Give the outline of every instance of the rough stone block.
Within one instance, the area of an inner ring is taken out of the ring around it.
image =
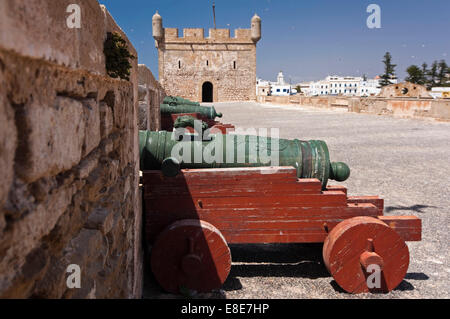
[[[60,299],[67,288],[66,281],[68,273],[66,271],[68,265],[63,265],[59,259],[52,257],[49,263],[49,267],[42,280],[41,280],[36,283],[35,290],[33,293],[33,297],[49,299]]]
[[[106,74],[103,51],[103,42],[106,36],[105,14],[96,0],[87,0],[76,2],[69,0],[1,0],[0,5],[0,47],[11,50],[26,56],[43,59],[74,68],[81,68],[95,73]],[[70,14],[66,12],[69,4],[77,3],[81,8],[81,29],[70,29],[67,24],[67,20]]]
[[[96,279],[104,267],[107,255],[107,247],[100,230],[82,229],[78,235],[73,239],[65,249],[63,258],[61,260],[62,264],[66,267],[72,264],[77,264],[80,268],[82,273],[81,280],[81,289],[68,289],[63,297],[68,298],[73,298],[77,299],[82,298],[95,298],[96,296],[95,291]]]
[[[76,177],[80,179],[86,179],[93,171],[97,166],[99,161],[99,154],[95,153],[82,160],[76,171]]]
[[[33,105],[23,109],[21,116],[18,120],[23,121],[21,125],[22,129],[26,131],[26,141],[22,144],[21,155],[18,159],[18,167],[17,174],[27,182],[32,182],[42,177],[46,176],[55,175],[63,171],[70,169],[75,165],[79,163],[81,159],[85,135],[85,122],[83,118],[83,105],[79,101],[64,97],[57,97],[53,107],[49,106]]]
[[[0,211],[0,237],[3,237],[3,233],[5,228],[6,228],[6,223],[5,216],[4,212]]]
[[[14,111],[8,103],[5,89],[6,85],[3,78],[3,74],[0,68],[0,182],[0,210],[5,202],[14,176],[14,160],[17,141],[17,133],[14,118]]]
[[[14,222],[10,230],[5,231],[0,242],[0,255],[2,255],[2,259],[0,263],[0,272],[2,276],[0,279],[0,294],[9,286],[16,275],[15,271],[24,265],[26,256],[35,248],[45,235],[48,235],[55,226],[58,220],[67,209],[72,201],[72,198],[76,191],[76,186],[68,186],[58,189],[52,190],[48,198],[43,202],[34,206],[30,204],[30,211],[18,221]],[[30,198],[23,198],[22,201],[30,201]]]
[[[110,232],[111,228],[112,230],[114,220],[113,219],[113,213],[109,210],[106,208],[96,208],[89,216],[85,226],[86,229],[90,229],[99,230],[105,235]]]
[[[108,104],[104,102],[100,102],[100,121],[101,133],[101,137],[104,138],[108,136],[113,132],[114,124],[113,112],[111,108]]]
[[[92,99],[87,99],[82,102],[84,107],[85,133],[85,139],[83,156],[88,154],[98,146],[101,140],[100,115],[99,106],[96,100]]]
[[[139,102],[138,122],[139,131],[140,130],[147,130],[148,128],[149,107],[149,105],[145,102]]]

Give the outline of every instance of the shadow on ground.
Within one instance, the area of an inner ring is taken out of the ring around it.
[[[331,277],[323,263],[322,254],[322,244],[247,244],[245,245],[230,245],[233,264],[229,275],[221,290],[206,294],[197,294],[180,296],[165,293],[159,286],[150,270],[148,264],[145,268],[144,285],[144,298],[161,299],[183,299],[187,298],[202,299],[225,299],[227,291],[234,291],[244,289],[238,277],[295,277],[313,279]],[[408,273],[395,291],[410,291],[416,289],[408,280],[428,280],[429,278],[425,273]],[[340,293],[347,294],[334,280],[330,280],[330,285],[336,292]]]
[[[396,291],[411,291],[415,289],[415,287],[408,281],[406,280],[428,280],[429,278],[430,277],[423,273],[407,273],[404,278],[404,280],[399,284],[400,285],[393,290]],[[346,293],[337,283],[334,279],[330,283],[330,284],[336,292],[343,293],[347,294]]]
[[[403,211],[413,211],[416,213],[425,213],[424,209],[431,208],[439,208],[435,206],[423,205],[414,205],[412,206],[389,206],[384,208],[385,212],[390,213],[388,212]]]
[[[165,293],[159,286],[156,280],[150,270],[147,264],[145,268],[144,285],[144,298],[180,299],[185,298],[226,298],[225,291],[241,290],[243,287],[238,277],[298,277],[314,279],[328,277],[330,276],[323,263],[322,258],[322,244],[247,244],[245,245],[230,245],[231,252],[233,263],[229,276],[223,286],[221,291],[213,292],[209,294],[200,294],[192,296],[178,296]]]
[[[297,277],[313,279],[328,277],[330,276],[324,265],[322,259],[322,244],[254,244],[250,245],[230,245],[233,262],[229,277],[222,288],[226,291],[240,290],[243,287],[238,277]]]

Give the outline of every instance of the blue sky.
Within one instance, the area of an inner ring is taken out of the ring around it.
[[[319,80],[330,74],[362,76],[364,74],[373,77],[383,72],[382,57],[386,51],[391,52],[398,76],[402,79],[406,76],[405,69],[412,64],[421,65],[424,61],[430,65],[434,60],[445,59],[450,65],[450,0],[311,0],[216,0],[217,28],[249,28],[251,18],[256,12],[262,18],[263,34],[257,50],[257,77],[274,81],[279,70],[284,70],[285,78],[293,83],[311,80]],[[105,4],[118,23],[127,34],[139,53],[139,62],[148,65],[153,73],[158,77],[157,53],[152,36],[152,17],[157,9],[162,16],[164,27],[203,27],[206,31],[213,27],[212,10],[212,0],[165,0],[161,1],[147,0],[98,0]],[[381,29],[370,29],[365,25],[369,14],[365,10],[371,2],[381,6]]]

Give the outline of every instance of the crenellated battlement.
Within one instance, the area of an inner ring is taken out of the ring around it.
[[[231,36],[231,32],[230,29],[209,29],[209,33],[207,37],[205,35],[205,30],[202,28],[185,28],[182,30],[182,34],[180,37],[180,32],[178,28],[164,28],[164,43],[184,43],[201,42],[208,43],[212,42],[223,43],[245,43],[254,44],[251,37],[251,29],[236,29],[234,32],[234,36]]]
[[[255,14],[250,21],[250,26],[244,29],[216,28],[207,29],[201,28],[164,28],[162,17],[156,12],[152,19],[153,35],[158,53],[159,72],[160,80],[168,95],[179,96],[195,101],[249,101],[256,100],[256,54],[257,44],[261,37],[261,18]]]

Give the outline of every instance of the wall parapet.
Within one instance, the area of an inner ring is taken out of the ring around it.
[[[66,22],[69,15],[66,10],[73,0],[16,0],[0,2],[0,181],[0,298],[140,298],[142,294],[143,275],[142,222],[139,181],[138,110],[138,70],[137,59],[132,61],[130,81],[107,77],[103,50],[107,32],[118,32],[127,43],[131,53],[137,57],[137,51],[104,6],[93,0],[80,1],[81,13],[81,29],[69,29]],[[68,265],[79,265],[81,272],[81,289],[67,287]],[[160,90],[160,85],[152,78],[150,85]]]
[[[234,37],[232,37],[230,33],[230,29],[209,29],[209,33],[207,37],[205,35],[205,30],[202,28],[184,28],[182,31],[182,35],[181,37],[178,28],[164,28],[164,33],[165,37],[164,41],[166,44],[195,43],[237,43],[241,44],[243,43],[254,44],[254,43],[251,37],[251,29],[236,29],[234,33]]]
[[[256,97],[259,103],[283,104],[289,104],[301,106],[307,106],[323,108],[341,108],[348,109],[349,112],[366,113],[384,115],[391,115],[400,117],[421,118],[431,118],[439,120],[450,121],[450,99],[439,99],[425,98],[403,97],[396,98],[386,97],[347,97],[323,96],[311,97],[299,95],[289,96],[260,96]]]
[[[152,73],[148,67],[142,64],[138,66],[139,93],[139,129],[144,130],[159,131],[161,128],[161,118],[160,107],[166,95],[165,91],[158,81],[157,82]]]

